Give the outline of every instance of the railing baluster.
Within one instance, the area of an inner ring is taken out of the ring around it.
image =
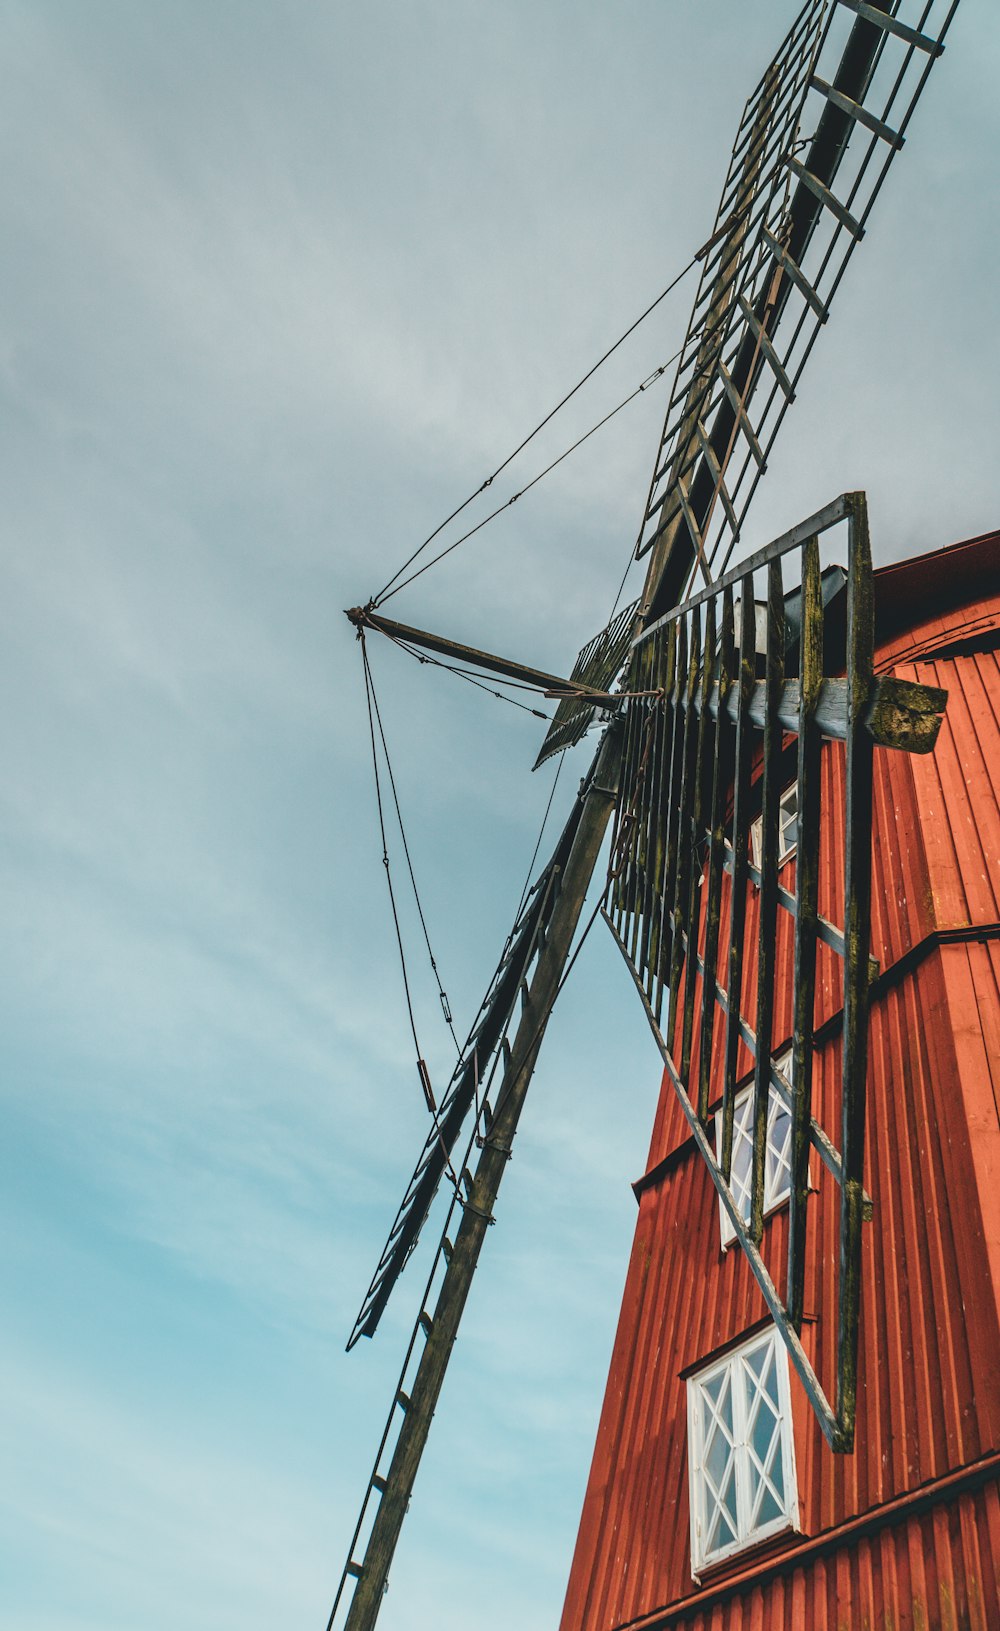
[[[696,613],[691,619],[689,664],[683,699],[684,714],[677,850],[677,859],[671,916],[672,931],[667,1039],[672,1048],[675,1044],[675,1030],[677,1019],[681,973],[685,950],[683,936],[683,911],[692,861],[690,807],[692,795],[697,741],[697,720],[694,701],[698,684],[701,658],[700,639],[700,614]]]
[[[658,825],[659,794],[662,778],[661,764],[664,735],[664,714],[652,696],[647,702],[647,754],[646,777],[649,791],[645,800],[644,879],[640,952],[637,966],[644,977],[645,989],[649,991],[652,974],[650,967],[650,949],[654,902],[656,898],[661,844]],[[649,662],[644,681],[644,689],[654,692],[659,689],[662,640],[655,639],[648,642]]]
[[[674,623],[655,637],[662,653],[658,684],[662,694],[657,703],[660,716],[660,777],[656,792],[657,871],[652,921],[646,991],[651,1000],[661,984],[663,916],[667,869],[667,842],[669,775],[670,755],[672,750],[674,717],[669,701],[675,675],[677,629]]]
[[[838,1319],[837,1416],[843,1427],[845,1450],[853,1445],[855,1410],[860,1289],[869,986],[868,956],[870,941],[872,769],[873,743],[862,722],[873,678],[874,604],[867,512],[862,495],[851,495],[847,624],[848,735],[846,745],[845,826],[845,942],[841,1156],[844,1176],[841,1194],[841,1250]]]
[[[746,904],[750,788],[749,784],[752,738],[747,712],[756,674],[756,615],[752,575],[747,575],[742,582],[740,606],[740,638],[738,706],[734,763],[733,863],[728,966],[727,1011],[723,1092],[722,1170],[728,1184],[730,1178],[733,1135],[734,1094],[739,1043],[739,1021],[741,1008]]]
[[[768,564],[765,681],[767,702],[763,746],[763,785],[757,969],[756,1033],[758,1046],[754,1078],[752,1179],[749,1233],[758,1245],[762,1237],[763,1222],[776,947],[778,848],[782,732],[775,713],[784,671],[785,624],[781,564],[779,557]]]
[[[619,848],[616,852],[618,870],[619,928],[624,937],[626,930],[625,920],[634,912],[634,889],[633,860],[637,821],[636,808],[638,797],[636,774],[638,763],[638,746],[641,736],[642,712],[639,702],[633,698],[628,705],[620,802],[622,825],[618,839]],[[641,650],[636,650],[630,663],[627,681],[628,689],[633,692],[640,690],[639,680],[642,671]]]
[[[699,1115],[704,1122],[708,1114],[711,1063],[717,1002],[714,989],[721,919],[721,891],[725,854],[725,808],[727,784],[729,729],[726,709],[735,663],[733,599],[731,588],[723,591],[718,667],[720,705],[713,746],[712,785],[709,816],[710,834],[706,889],[704,977],[703,984],[699,1052],[698,1101]]]
[[[667,858],[660,925],[660,957],[654,1010],[659,1025],[664,987],[669,979],[673,958],[672,909],[677,872],[680,795],[685,736],[685,714],[683,702],[688,676],[688,645],[686,620],[682,617],[674,625],[677,629],[674,682],[670,699],[671,725],[671,753],[669,779],[669,814],[667,840]]]
[[[705,790],[710,768],[705,746],[714,737],[708,707],[715,656],[716,633],[715,599],[707,601],[705,612],[703,659],[697,688],[700,700],[694,780],[690,803],[689,872],[684,910],[684,926],[687,937],[681,1057],[681,1076],[688,1082],[691,1059],[697,969],[696,956],[701,907],[699,855],[705,819]],[[699,1114],[707,1119],[707,1100],[703,1109],[699,1103]]]
[[[793,1093],[790,1167],[791,1171],[787,1290],[788,1317],[796,1330],[801,1330],[804,1302],[804,1274],[812,1093],[813,1033],[818,912],[818,863],[820,840],[820,777],[822,740],[812,721],[823,673],[823,625],[818,539],[809,539],[803,548],[802,609],[799,664],[800,704],[797,763],[796,893],[791,1077]]]

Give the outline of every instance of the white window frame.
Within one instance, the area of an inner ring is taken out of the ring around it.
[[[702,1570],[782,1532],[798,1529],[799,1519],[788,1354],[773,1326],[747,1340],[687,1379],[689,1488],[692,1576],[697,1581]],[[735,1486],[735,1539],[709,1548],[709,1530],[729,1488],[730,1474]],[[723,1489],[716,1494],[706,1460],[717,1441],[730,1446],[722,1475]],[[762,1410],[774,1416],[776,1425],[760,1459],[752,1435]],[[722,1378],[722,1386],[716,1390],[719,1404],[728,1399],[732,1428],[730,1440],[723,1407],[721,1415],[714,1409],[709,1389]],[[754,1521],[768,1492],[780,1512],[764,1522]],[[766,1350],[759,1381],[750,1362]],[[772,1480],[780,1463],[780,1494]],[[767,1383],[773,1378],[773,1395]]]
[[[797,781],[788,785],[781,794],[779,802],[778,839],[778,865],[779,869],[795,855],[797,846],[796,840],[797,806]],[[759,871],[762,865],[763,853],[763,815],[751,822],[751,844],[753,864]]]
[[[775,1158],[765,1160],[764,1217],[768,1216],[789,1200],[791,1185],[791,1113],[771,1082],[769,1089],[767,1125],[768,1155]],[[735,1160],[741,1141],[741,1115],[747,1122],[751,1116],[754,1086],[753,1081],[735,1095],[733,1156]],[[737,1237],[729,1214],[720,1196],[719,1201],[721,1248],[725,1251]],[[774,1141],[775,1124],[782,1113],[788,1118],[789,1123],[780,1157]],[[721,1105],[715,1116],[716,1159],[721,1166],[722,1154],[723,1117]],[[788,1047],[774,1057],[774,1064],[788,1077],[792,1050]],[[744,1220],[749,1221],[750,1194],[748,1181],[745,1196]],[[745,1137],[747,1144],[753,1149],[748,1127]]]

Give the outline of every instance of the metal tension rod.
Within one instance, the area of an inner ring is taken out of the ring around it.
[[[549,697],[567,696],[595,702],[605,707],[619,704],[624,699],[604,692],[595,691],[585,685],[449,639],[443,636],[394,621],[365,606],[345,610],[345,615],[358,631],[371,629],[384,634],[394,640],[435,652],[450,659],[461,661],[536,688]]]

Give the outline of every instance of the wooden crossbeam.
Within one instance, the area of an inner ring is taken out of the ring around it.
[[[920,754],[933,751],[947,699],[947,691],[880,675],[873,681],[870,699],[862,720],[874,744]],[[811,718],[823,736],[844,742],[848,731],[847,679],[823,679]],[[782,729],[791,733],[798,732],[800,715],[800,681],[784,681],[777,692],[776,719]],[[756,681],[747,704],[747,716],[756,729],[763,730],[768,713],[765,681]],[[706,703],[711,716],[717,719],[720,706],[718,685],[713,685]],[[724,709],[734,724],[738,715],[738,701],[731,692]],[[703,704],[696,698],[693,706],[699,713]]]
[[[924,51],[932,57],[940,56],[944,48],[942,43],[903,23],[880,8],[868,3],[864,0],[840,0],[840,3],[866,21],[870,22],[885,31]]]
[[[786,397],[790,402],[794,396],[794,390],[786,371],[778,356],[770,339],[754,311],[741,294],[738,298],[738,303],[748,326],[752,332],[756,342],[766,358]]]
[[[864,236],[864,228],[825,184],[794,157],[789,157],[786,162],[789,168],[851,234],[857,241]]]
[[[765,228],[762,234],[763,240],[775,258],[790,277],[814,312],[820,323],[826,323],[828,316],[828,308],[820,298],[812,285],[784,246]]]
[[[905,138],[853,99],[831,85],[815,73],[810,80],[811,86],[822,94],[834,106],[850,116],[855,122],[863,126],[898,151],[904,144]]]

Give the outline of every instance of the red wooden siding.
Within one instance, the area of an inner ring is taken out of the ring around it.
[[[939,570],[953,603],[933,595],[934,617],[922,622],[905,566],[888,569],[879,667],[948,689],[949,709],[934,756],[879,753],[876,759],[872,952],[881,967],[871,1015],[867,1183],[875,1213],[865,1232],[857,1443],[852,1456],[832,1456],[793,1375],[801,1531],[745,1551],[693,1581],[690,1556],[685,1372],[763,1321],[764,1303],[740,1250],[720,1251],[718,1200],[668,1081],[663,1084],[645,1178],[638,1183],[639,1218],[563,1619],[563,1631],[660,1624],[709,1631],[778,1627],[977,1628],[1000,1628],[1000,1110],[1000,652],[968,649],[969,638],[988,643],[1000,629],[1000,570],[983,598],[984,565],[1000,563],[996,537],[969,545],[953,572],[946,551]],[[804,1340],[826,1390],[833,1389],[838,1189],[814,1156]],[[842,848],[842,753],[825,749],[821,913],[842,923],[839,877]],[[829,1042],[816,1052],[813,1112],[839,1143],[839,1043]],[[791,1030],[791,918],[779,910],[774,1050]],[[764,1255],[780,1289],[784,1281],[788,1213],[782,1209],[765,1224]],[[817,1023],[839,1008],[839,961],[826,951],[818,968]],[[749,963],[755,957],[757,897],[750,889],[746,942]],[[720,1015],[715,1036],[716,1062],[723,1042]]]
[[[983,1480],[978,1470],[939,1489],[937,1495],[894,1518],[888,1511],[875,1523],[863,1520],[836,1545],[801,1544],[768,1574],[757,1568],[757,1579],[734,1582],[726,1601],[711,1590],[699,1592],[668,1618],[673,1631],[844,1631],[927,1631],[927,1627],[947,1627],[949,1631],[994,1631],[1000,1599],[1000,1494],[995,1477]],[[666,1623],[662,1614],[636,1621],[631,1631],[650,1631]]]

